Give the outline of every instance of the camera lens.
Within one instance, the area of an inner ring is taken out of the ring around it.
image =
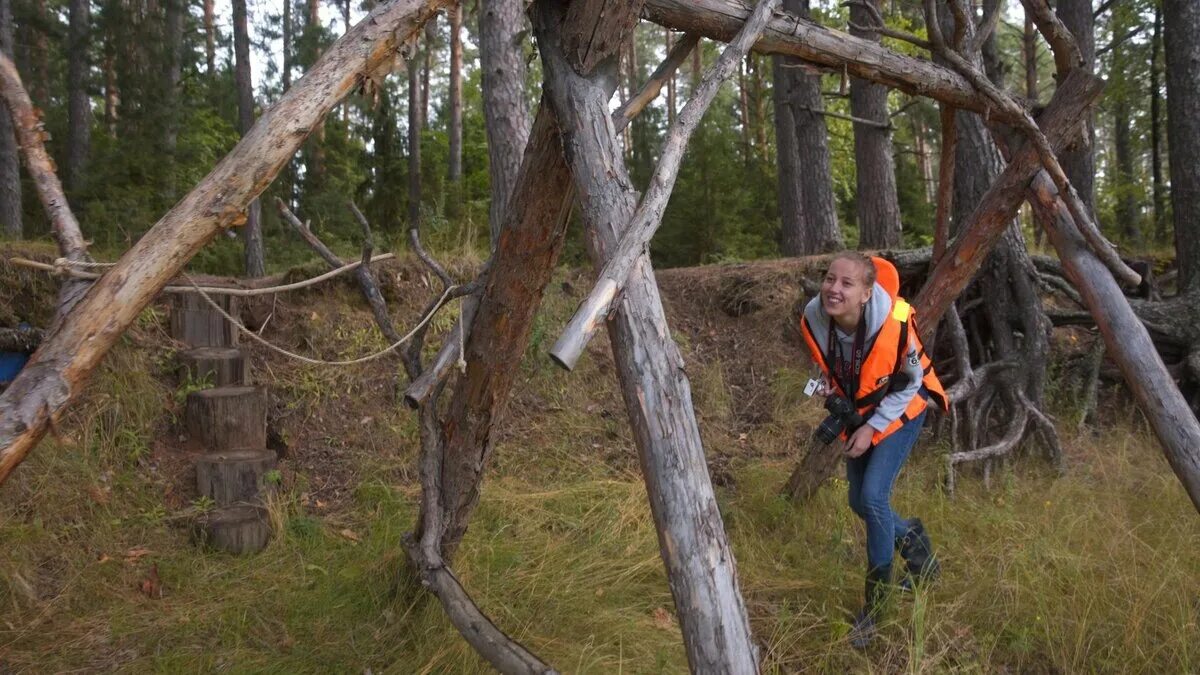
[[[844,427],[843,421],[837,415],[830,415],[823,420],[818,426],[815,432],[816,437],[824,444],[828,445],[834,441],[842,431]]]

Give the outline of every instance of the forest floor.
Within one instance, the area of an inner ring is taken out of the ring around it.
[[[822,409],[801,392],[812,368],[787,325],[799,296],[798,275],[815,272],[812,261],[782,261],[659,272],[674,334],[684,353],[718,498],[738,562],[741,583],[766,672],[1197,672],[1200,663],[1200,522],[1139,413],[1119,388],[1104,390],[1102,422],[1079,428],[1076,393],[1065,379],[1053,378],[1049,400],[1064,440],[1065,472],[1060,476],[1034,452],[994,471],[989,490],[975,472],[965,472],[953,497],[942,491],[945,441],[928,432],[897,483],[897,509],[926,521],[943,561],[944,576],[927,590],[897,600],[877,644],[861,654],[847,645],[848,617],[862,600],[864,530],[845,504],[846,482],[834,479],[807,505],[795,506],[777,496]],[[188,456],[178,449],[182,401],[197,384],[176,380],[164,305],[146,311],[90,381],[86,396],[0,490],[0,673],[89,671],[454,673],[487,671],[429,596],[415,589],[405,570],[399,538],[412,528],[417,498],[415,416],[398,403],[397,364],[324,369],[292,362],[250,345],[254,381],[270,387],[270,428],[282,453],[280,488],[270,507],[277,535],[262,554],[241,558],[203,551],[190,544],[187,523],[199,508]],[[607,342],[597,338],[573,375],[558,370],[544,354],[586,289],[588,275],[563,269],[548,290],[456,573],[500,626],[564,672],[686,672],[686,662]],[[257,308],[271,317],[262,335],[295,351],[329,358],[359,356],[384,344],[353,282],[340,281]],[[389,262],[381,276],[395,316],[408,323],[434,290],[417,263]],[[53,285],[0,264],[0,302],[52,303]],[[1084,331],[1057,335],[1060,351],[1090,339]],[[439,337],[452,325],[454,311],[434,322]]]

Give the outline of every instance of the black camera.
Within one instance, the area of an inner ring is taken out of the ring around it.
[[[830,414],[818,426],[815,433],[818,439],[825,444],[831,444],[844,430],[852,433],[864,424],[865,420],[857,411],[849,400],[842,396],[831,394],[826,398],[824,406]]]

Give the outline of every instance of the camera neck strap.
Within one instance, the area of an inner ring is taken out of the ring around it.
[[[862,366],[865,359],[866,326],[865,313],[865,308],[857,324],[853,346],[853,352],[848,359],[842,353],[841,342],[836,335],[836,322],[831,319],[829,328],[827,353],[831,358],[831,376],[841,388],[845,395],[852,401],[856,398]]]

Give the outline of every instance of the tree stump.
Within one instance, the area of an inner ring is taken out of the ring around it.
[[[199,347],[182,352],[178,356],[180,363],[179,377],[181,381],[206,382],[216,387],[223,387],[229,385],[248,385],[248,376],[245,357],[239,349],[227,347]]]
[[[272,488],[264,482],[264,476],[278,465],[275,451],[258,449],[210,452],[197,460],[196,467],[197,488],[200,494],[212,498],[220,507],[242,502],[251,502]]]
[[[237,345],[238,337],[237,329],[198,295],[191,293],[175,294],[171,317],[171,334],[173,338],[193,347],[229,347]],[[238,316],[238,297],[226,295],[211,295],[212,299],[231,316]]]
[[[193,535],[195,541],[198,545],[235,554],[242,554],[258,552],[265,548],[271,536],[271,525],[267,510],[260,505],[239,504],[216,509],[198,517],[194,524]]]
[[[266,399],[264,390],[251,386],[226,386],[194,392],[188,395],[185,412],[186,430],[191,439],[210,451],[225,451],[239,449],[260,449],[266,447]]]

